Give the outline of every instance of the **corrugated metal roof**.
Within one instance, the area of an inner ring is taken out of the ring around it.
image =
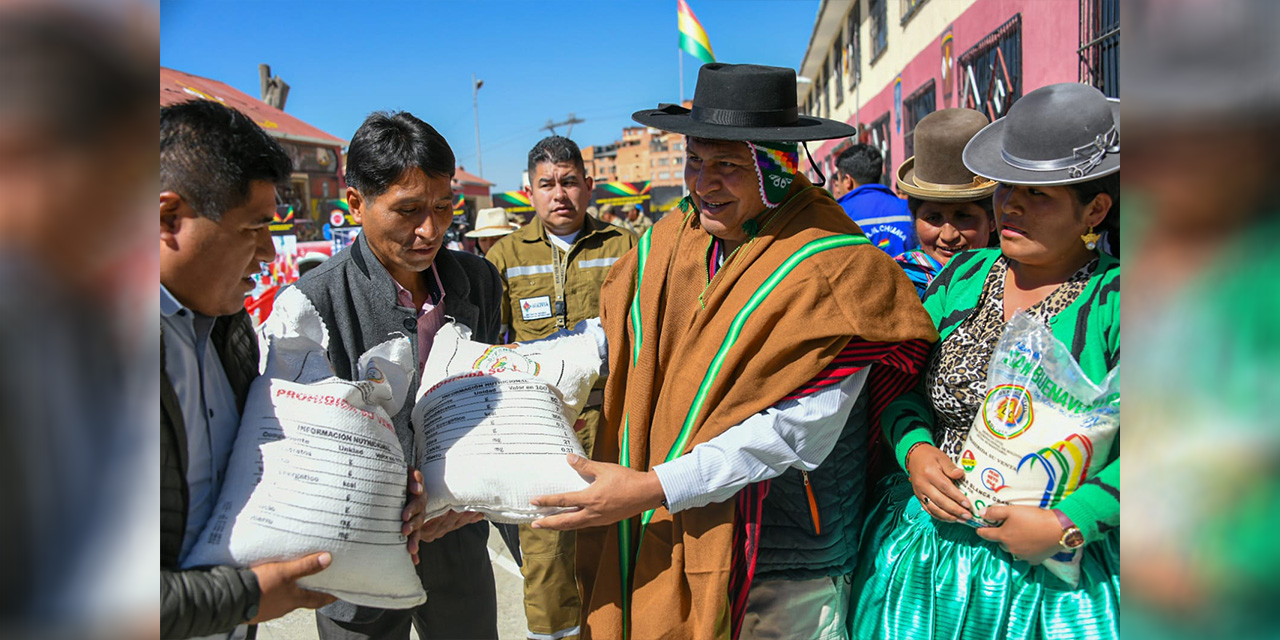
[[[493,186],[496,184],[466,171],[461,168],[457,168],[455,172],[454,179],[456,181],[463,184],[469,184],[489,186]]]
[[[168,68],[161,67],[159,79],[160,93],[160,107],[196,99],[214,100],[241,111],[252,119],[270,135],[286,140],[336,147],[346,147],[349,141],[329,134],[320,129],[244,93],[224,83]]]

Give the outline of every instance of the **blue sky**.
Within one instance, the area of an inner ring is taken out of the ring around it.
[[[548,132],[539,129],[551,119],[559,123],[571,112],[587,121],[574,127],[571,137],[581,145],[605,144],[619,138],[633,111],[679,100],[676,0],[503,0],[399,2],[168,0],[161,3],[161,65],[224,82],[255,97],[260,94],[257,65],[264,62],[291,87],[285,110],[334,135],[348,139],[370,111],[406,109],[436,127],[450,143],[462,166],[477,174],[471,74],[485,82],[478,95],[483,175],[502,191],[517,189],[528,150]],[[687,0],[707,31],[718,61],[798,67],[805,52],[819,0]],[[685,98],[692,98],[699,61],[684,54]]]

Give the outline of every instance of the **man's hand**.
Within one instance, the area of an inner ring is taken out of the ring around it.
[[[988,520],[1002,522],[999,526],[978,528],[976,532],[981,538],[998,543],[1018,560],[1026,561],[1037,566],[1061,550],[1062,525],[1051,510],[1028,506],[1011,506],[997,505],[987,508],[983,513],[983,517]]]
[[[421,538],[421,529],[424,523],[424,518],[427,499],[425,492],[423,476],[420,471],[410,468],[407,486],[409,500],[402,513],[403,524],[401,531],[408,539],[407,544],[412,560],[416,566],[419,562],[418,551]]]
[[[568,462],[580,475],[592,481],[589,487],[580,491],[537,497],[530,502],[536,507],[572,507],[576,511],[545,517],[533,522],[530,527],[537,529],[571,530],[612,524],[661,505],[665,495],[655,471],[641,472],[614,464],[591,461],[575,454],[568,454]]]
[[[408,548],[415,566],[420,562],[418,553],[420,543],[431,542],[463,526],[483,520],[483,514],[468,512],[459,513],[451,511],[430,520],[424,519],[427,501],[423,477],[420,471],[411,468],[407,488],[410,499],[402,514],[402,533],[408,537]]]
[[[451,510],[424,523],[420,531],[421,542],[426,543],[436,540],[443,536],[464,526],[478,522],[484,518],[483,513],[473,512],[456,512]]]
[[[299,578],[316,574],[329,566],[333,560],[329,552],[321,552],[290,561],[266,563],[251,568],[257,578],[261,594],[257,615],[248,623],[257,624],[278,618],[298,608],[314,609],[336,601],[334,596],[301,588],[296,584]]]
[[[925,443],[917,446],[910,452],[908,472],[913,491],[927,512],[936,519],[946,522],[965,522],[971,517],[971,503],[954,483],[964,477],[964,472],[951,461],[950,457],[933,445]]]

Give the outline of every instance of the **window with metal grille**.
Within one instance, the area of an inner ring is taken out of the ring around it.
[[[860,79],[860,64],[861,58],[860,35],[861,11],[861,0],[855,0],[847,21],[846,64],[849,70],[850,88],[856,86]]]
[[[882,155],[883,167],[880,183],[886,185],[892,185],[890,177],[893,165],[891,150],[890,125],[891,112],[887,112],[872,123],[864,134],[864,142],[879,149]]]
[[[913,17],[921,5],[922,5],[928,0],[900,0],[900,17],[901,15],[900,24],[904,24]]]
[[[868,12],[872,23],[871,28],[872,53],[871,60],[873,63],[887,47],[887,0],[869,0],[869,8]]]
[[[843,38],[841,33],[837,33],[831,59],[831,74],[835,81],[835,106],[841,106],[844,97],[843,74],[843,65],[844,55]]]
[[[1108,97],[1119,98],[1120,45],[1119,41],[1120,23],[1119,0],[1080,0],[1080,14],[1079,81],[1096,87]]]
[[[984,113],[993,121],[1005,115],[1012,103],[1022,96],[1022,56],[1021,17],[1020,12],[982,39],[958,58],[956,69],[960,86],[960,106],[974,109]]]
[[[914,129],[917,123],[928,114],[936,110],[937,99],[936,94],[936,85],[934,79],[930,79],[903,101],[904,119],[904,159],[914,156]]]

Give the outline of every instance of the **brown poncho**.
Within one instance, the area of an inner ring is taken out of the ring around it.
[[[686,452],[773,405],[821,371],[853,337],[875,342],[936,341],[936,332],[907,277],[891,258],[870,244],[831,196],[798,174],[787,201],[757,218],[763,229],[731,256],[708,284],[707,254],[712,238],[698,223],[697,215],[674,211],[654,226],[649,237],[614,266],[601,292],[601,315],[609,346],[610,375],[594,459],[645,470]],[[727,639],[730,629],[728,596],[735,503],[728,501],[673,514],[658,508],[641,531],[641,517],[579,532],[577,562],[586,614],[583,638],[602,639],[629,638]]]

